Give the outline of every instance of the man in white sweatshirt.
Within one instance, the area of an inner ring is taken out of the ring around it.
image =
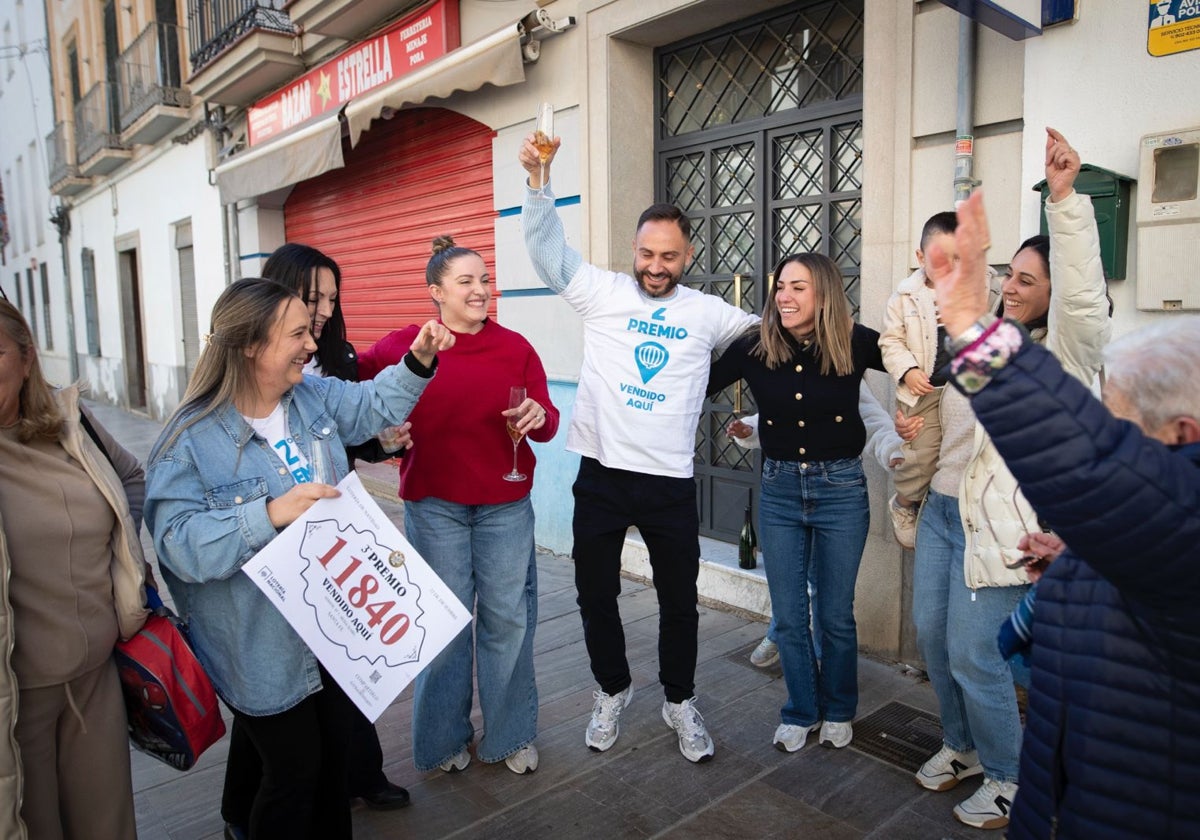
[[[603,270],[583,262],[580,254],[567,246],[548,181],[553,154],[543,163],[530,135],[518,157],[529,175],[522,217],[527,249],[540,279],[579,312],[585,323],[584,356],[566,448],[583,456],[574,488],[573,553],[578,600],[592,671],[599,685],[584,743],[596,752],[609,749],[618,737],[620,716],[633,694],[619,607],[621,550],[629,526],[637,527],[648,549],[659,605],[659,678],[665,691],[662,717],[677,733],[681,753],[692,762],[708,761],[715,749],[695,703],[694,678],[697,651],[699,526],[693,468],[694,437],[704,397],[712,352],[757,324],[758,318],[720,299],[678,284],[693,254],[689,219],[675,206],[655,203],[640,216],[634,238],[634,275]]]

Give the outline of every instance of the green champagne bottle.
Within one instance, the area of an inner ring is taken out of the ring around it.
[[[752,488],[748,493],[748,499],[744,514],[744,521],[740,532],[738,556],[739,560],[739,567],[745,569],[754,569],[757,565],[756,557],[757,543],[757,538],[752,519]]]

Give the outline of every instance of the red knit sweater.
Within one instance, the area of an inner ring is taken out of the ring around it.
[[[534,349],[523,336],[488,319],[478,334],[457,333],[454,347],[438,354],[438,370],[410,416],[413,445],[401,459],[399,497],[411,501],[432,497],[467,505],[501,504],[519,500],[531,491],[536,460],[527,440],[522,440],[518,454],[519,469],[529,480],[511,483],[501,477],[512,468],[513,447],[501,412],[507,409],[510,386],[525,385],[528,395],[546,410],[546,423],[528,436],[541,443],[554,437],[559,423],[559,412],[550,400],[545,371]],[[359,356],[359,372],[361,380],[372,379],[381,369],[399,361],[409,349],[420,328],[415,325],[390,333]]]

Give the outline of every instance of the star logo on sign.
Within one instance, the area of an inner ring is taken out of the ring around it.
[[[317,96],[321,99],[321,104],[322,110],[325,110],[332,95],[330,88],[330,76],[323,71],[321,71],[319,76],[320,80],[317,92]]]

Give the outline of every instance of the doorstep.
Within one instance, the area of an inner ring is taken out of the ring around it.
[[[760,555],[758,568],[746,571],[738,566],[738,545],[704,537],[700,537],[701,556],[697,584],[701,602],[710,604],[726,610],[732,610],[766,622],[770,616],[770,601],[765,574]],[[622,573],[635,579],[651,582],[653,576],[644,542],[636,529],[631,529],[626,539],[622,556]]]

